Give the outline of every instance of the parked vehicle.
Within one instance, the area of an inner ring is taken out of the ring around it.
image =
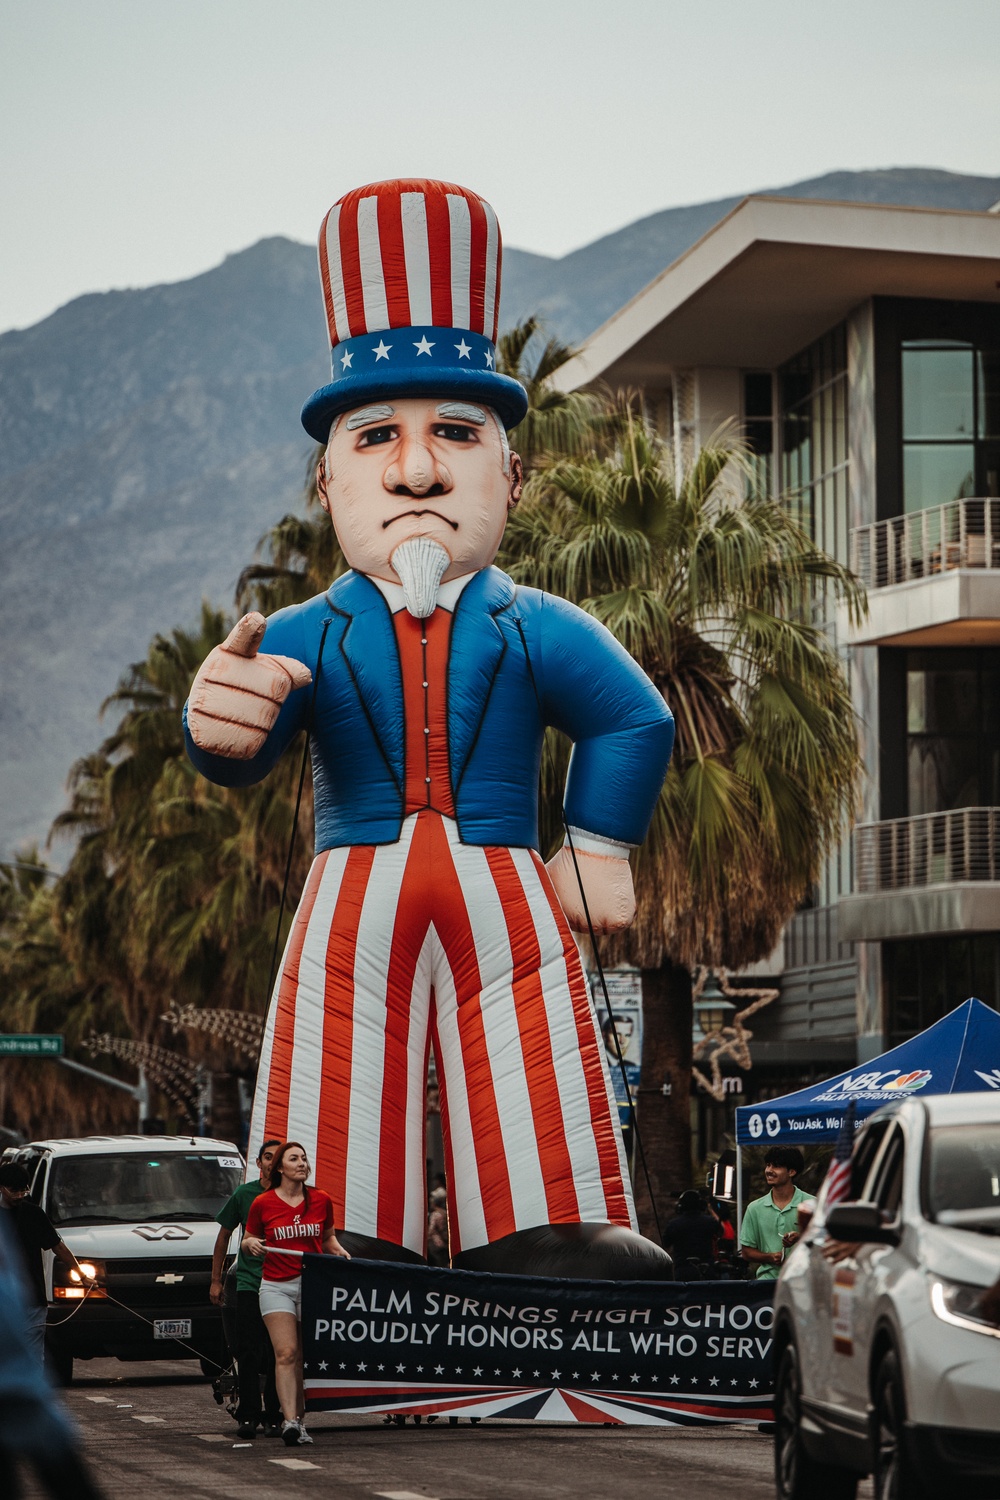
[[[871,1116],[854,1142],[850,1201],[828,1207],[821,1191],[809,1228],[786,1259],[775,1290],[775,1476],[780,1500],[851,1500],[861,1475],[874,1473],[877,1500],[911,1500],[954,1492],[966,1500],[1000,1495],[1000,1288],[1000,1226],[1000,1095],[954,1095],[911,1099]]]
[[[46,1348],[54,1373],[68,1384],[75,1360],[110,1356],[124,1361],[200,1357],[205,1375],[215,1375],[228,1362],[220,1310],[210,1303],[211,1257],[217,1231],[215,1214],[242,1179],[244,1162],[233,1143],[197,1137],[96,1136],[88,1138],[38,1141],[4,1151],[2,1160],[19,1162],[31,1175],[30,1196],[43,1208],[65,1242],[100,1281],[89,1295],[75,1272],[45,1253],[45,1276],[49,1306]]]

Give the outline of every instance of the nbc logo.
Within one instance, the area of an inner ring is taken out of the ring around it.
[[[996,1090],[1000,1090],[1000,1068],[994,1068],[990,1073],[975,1070],[978,1077],[990,1088]]]
[[[916,1070],[910,1073],[901,1075],[887,1082],[882,1086],[886,1092],[913,1092],[923,1087],[932,1076],[930,1070]]]

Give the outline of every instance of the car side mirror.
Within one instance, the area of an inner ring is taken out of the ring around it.
[[[839,1203],[829,1210],[825,1220],[826,1231],[834,1239],[849,1243],[898,1245],[901,1237],[897,1228],[886,1222],[883,1212],[876,1203],[865,1201]]]

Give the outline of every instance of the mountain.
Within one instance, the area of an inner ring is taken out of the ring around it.
[[[0,856],[28,838],[42,839],[63,801],[66,772],[103,734],[97,710],[127,664],[143,657],[152,634],[195,621],[201,597],[229,604],[239,573],[269,525],[298,504],[312,447],[298,424],[300,403],[327,376],[328,356],[314,249],[272,237],[184,283],[79,297],[33,327],[0,335],[0,630],[7,641],[0,706]],[[537,311],[563,340],[580,341],[740,201],[735,197],[656,213],[557,260],[509,248],[505,253],[502,326]],[[771,190],[782,195],[983,210],[1000,198],[1000,180],[922,169],[837,173]]]

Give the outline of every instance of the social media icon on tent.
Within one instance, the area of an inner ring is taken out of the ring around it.
[[[776,1113],[772,1112],[767,1116],[765,1121],[767,1133],[771,1137],[777,1136],[780,1131],[781,1125],[780,1119]]]
[[[748,1125],[751,1136],[756,1139],[760,1137],[763,1131],[763,1122],[760,1114],[753,1114],[749,1119]]]

